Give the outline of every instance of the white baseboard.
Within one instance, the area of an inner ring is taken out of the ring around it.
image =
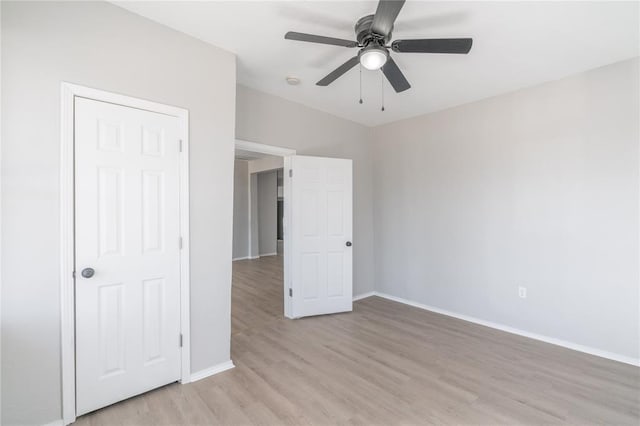
[[[418,308],[485,326],[540,341],[563,347],[596,356],[628,364],[636,366],[640,366],[640,360],[629,356],[618,354],[579,344],[522,330],[508,326],[480,319],[470,316],[449,311],[380,292],[375,291],[367,294],[368,295],[363,297],[376,296]]]
[[[257,259],[261,256],[246,256],[244,257],[232,258],[232,261],[246,260],[250,260]]]
[[[356,301],[376,295],[376,293],[375,291],[371,291],[369,292],[363,293],[358,295],[354,295],[353,298],[354,303]]]
[[[191,374],[191,383],[225,371],[234,368],[235,366],[231,360],[225,362],[203,370]]]
[[[260,256],[259,257],[274,256],[278,254],[277,252],[272,252],[274,253],[270,253],[260,254]]]
[[[209,368],[191,374],[190,383],[197,381],[222,372],[231,369],[235,367],[235,366],[231,360],[225,362]],[[64,423],[62,419],[60,419],[48,423],[41,426],[64,426]]]

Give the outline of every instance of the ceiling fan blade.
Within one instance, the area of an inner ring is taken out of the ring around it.
[[[383,67],[382,66],[382,71],[396,92],[399,93],[404,91],[410,88],[411,86],[393,59],[390,56],[387,61]]]
[[[293,40],[316,43],[332,45],[347,47],[356,47],[358,42],[336,38],[315,35],[290,31],[285,34],[285,39]]]
[[[316,83],[316,85],[321,86],[327,86],[352,68],[360,62],[357,56],[353,57],[346,62],[337,68],[325,77]]]
[[[380,0],[370,29],[375,33],[381,36],[387,36],[391,31],[398,15],[406,0]]]
[[[459,38],[455,39],[426,39],[398,40],[394,41],[391,46],[393,51],[401,53],[441,53],[466,54],[470,51],[473,41],[471,38]]]

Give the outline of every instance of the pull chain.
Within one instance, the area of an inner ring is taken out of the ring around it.
[[[381,96],[382,102],[381,111],[385,112],[384,101],[384,77],[382,72],[380,73],[381,77]]]
[[[362,66],[360,63],[359,68],[359,74],[360,96],[359,103],[362,104],[363,104],[362,95]]]

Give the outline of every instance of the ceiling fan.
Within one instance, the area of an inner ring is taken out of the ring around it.
[[[443,53],[466,54],[470,51],[472,44],[472,38],[395,40],[390,44],[394,22],[406,0],[380,0],[375,14],[365,16],[359,19],[355,26],[356,41],[347,40],[296,32],[289,32],[285,33],[285,39],[355,48],[359,48],[358,54],[340,66],[315,84],[322,86],[327,86],[359,63],[368,70],[376,70],[380,68],[396,92],[403,92],[411,87],[409,83],[391,56],[389,49],[396,53]]]

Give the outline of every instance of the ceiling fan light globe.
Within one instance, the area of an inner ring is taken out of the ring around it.
[[[359,57],[360,62],[363,67],[369,70],[377,70],[381,68],[386,62],[388,57],[388,53],[384,50],[375,48],[376,49],[366,49],[362,51]]]

